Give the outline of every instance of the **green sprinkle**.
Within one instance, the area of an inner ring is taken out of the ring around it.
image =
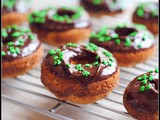
[[[151,89],[151,85],[149,83],[145,88],[145,90],[150,90]]]
[[[97,54],[96,59],[97,60],[99,60],[99,56]]]
[[[128,35],[134,37],[135,37],[137,33],[138,32],[132,32],[132,33]]]
[[[54,63],[54,65],[60,65],[61,63],[61,61],[60,60],[56,60]]]
[[[14,44],[14,42],[8,42],[7,45],[9,46],[13,46]]]
[[[107,36],[106,38],[105,36],[105,41],[110,41],[111,39],[111,37]]]
[[[154,79],[152,75],[151,74],[148,78],[149,81],[153,81]]]
[[[157,67],[155,70],[155,73],[158,73],[159,71]]]
[[[138,77],[137,80],[140,81],[144,79],[142,77]]]
[[[127,38],[126,37],[125,45],[126,47],[130,47],[132,43],[131,39]]]
[[[102,62],[105,66],[107,63],[104,59]]]
[[[147,79],[148,77],[145,73],[142,77],[143,80]]]
[[[139,17],[143,17],[144,15],[144,10],[141,8],[139,8],[136,13],[137,13],[137,14]]]
[[[142,84],[145,85],[147,82],[147,80],[142,80]]]
[[[4,56],[7,54],[3,51],[1,51],[1,55]]]
[[[98,50],[97,49],[98,47],[93,43],[88,43],[90,44],[86,45],[86,49],[92,51]]]
[[[59,58],[58,56],[54,56],[53,59],[55,60]]]
[[[4,38],[8,36],[8,34],[5,29],[4,30],[3,28],[1,34],[3,38],[4,36]]]
[[[20,28],[16,25],[13,25],[12,28],[14,30],[18,30]]]
[[[120,44],[121,42],[121,40],[120,39],[116,39],[115,43],[116,41],[116,45]]]
[[[88,67],[92,67],[92,65],[90,64],[86,64],[83,66]]]
[[[78,64],[74,67],[79,71],[83,71],[85,69],[83,69],[81,64]]]
[[[138,44],[138,48],[142,48],[142,44]]]
[[[59,49],[54,50],[58,53],[62,51]]]
[[[77,44],[72,43],[68,43],[67,46],[72,47],[77,47]]]
[[[18,37],[22,35],[22,33],[20,32],[15,32],[10,35],[13,37]]]
[[[13,48],[9,50],[11,54],[17,53],[15,52],[17,51]]]
[[[24,43],[19,43],[18,46],[24,46]]]
[[[94,33],[92,32],[90,36],[91,40],[93,38],[96,38],[96,33]]]
[[[153,70],[149,70],[149,73],[153,73]]]
[[[119,24],[115,27],[118,28],[122,28],[126,26],[128,24],[126,23],[121,23],[123,24]]]
[[[32,40],[35,40],[36,38],[33,34],[29,34],[29,38]]]
[[[108,66],[112,66],[112,62],[110,61],[106,62],[108,63]]]
[[[88,71],[83,71],[82,74],[83,76],[88,77],[90,74],[90,72]]]
[[[50,55],[55,55],[56,53],[56,51],[52,50],[51,50],[47,53]]]
[[[71,66],[70,64],[66,64],[66,65],[69,69]]]
[[[99,66],[99,62],[97,61],[92,64],[95,66]]]
[[[111,57],[109,59],[112,63],[114,59]]]
[[[92,2],[94,5],[98,5],[102,3],[104,1],[102,0],[92,0]]]
[[[20,43],[24,43],[24,40],[21,38],[18,39],[18,40]]]
[[[105,56],[110,57],[113,55],[109,52],[104,50],[103,53]]]
[[[18,55],[20,53],[20,49],[17,47],[16,46],[15,51]]]
[[[105,36],[101,36],[98,40],[100,42],[104,42],[105,40]]]
[[[145,86],[142,85],[139,89],[140,93],[141,92],[145,91]]]
[[[117,34],[115,34],[111,37],[114,38],[118,38],[120,36]]]

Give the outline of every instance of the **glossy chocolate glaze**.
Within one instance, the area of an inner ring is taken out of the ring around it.
[[[30,25],[36,29],[40,30],[49,31],[49,32],[52,31],[56,31],[61,32],[59,31],[64,31],[76,28],[77,29],[85,28],[89,28],[91,26],[90,19],[89,15],[84,11],[81,12],[81,14],[80,18],[74,20],[70,22],[69,23],[65,21],[61,22],[53,20],[53,15],[56,14],[60,15],[64,16],[62,15],[67,15],[71,17],[71,15],[73,15],[76,13],[72,10],[64,10],[60,8],[58,9],[49,9],[46,16],[45,17],[45,21],[44,23],[40,23],[32,22]]]
[[[124,96],[129,105],[131,105],[135,109],[140,112],[146,112],[152,114],[158,111],[158,93],[159,95],[158,86],[159,77],[158,79],[158,73],[147,73],[147,75],[152,75],[154,79],[153,81],[147,83],[151,84],[151,89],[143,92],[140,92],[139,89],[141,85],[141,81],[138,81],[137,79],[138,77],[133,80],[128,86],[126,89],[127,89],[124,94]],[[140,76],[142,76],[141,74]]]
[[[86,9],[90,11],[98,12],[102,11],[107,13],[108,12],[119,12],[117,11],[121,12],[123,9],[123,7],[116,1],[118,0],[102,0],[102,3],[98,4],[98,5],[93,3],[93,0],[81,0],[81,2]]]
[[[143,3],[138,6],[135,11],[133,15],[135,15],[135,16],[144,20],[153,20],[158,21],[158,15],[159,17],[158,12],[159,10],[158,3],[156,2],[146,2],[148,3]],[[142,17],[138,16],[137,12],[141,7],[142,6],[143,6],[144,14]],[[153,15],[152,12],[153,12],[156,11],[157,13],[158,14]]]
[[[101,42],[97,39],[99,38],[90,38],[90,42],[91,42],[97,45],[98,46],[102,47],[111,52],[134,52],[142,50],[153,47],[155,45],[155,41],[154,38],[151,33],[150,33],[146,31],[139,30],[134,27],[126,27],[118,28],[118,27],[114,29],[107,29],[106,33],[107,34],[103,36],[107,36],[111,37],[111,39],[112,40],[108,41]],[[131,46],[127,47],[125,46],[125,42],[126,38],[129,38],[132,42]],[[121,40],[120,44],[116,44],[116,39],[120,39]],[[133,32],[137,32],[136,36],[130,36],[131,32],[132,34]],[[118,34],[119,35],[118,38],[112,38],[115,34]],[[140,44],[141,44],[141,47],[137,46]],[[145,38],[144,36],[145,34]]]
[[[2,15],[5,14],[12,12],[25,13],[29,12],[31,9],[30,5],[28,4],[30,3],[29,0],[16,0],[15,5],[14,3],[13,7],[10,7],[10,8],[4,5],[2,7]]]
[[[3,51],[7,54],[3,56],[2,55],[2,60],[3,62],[7,61],[11,61],[25,57],[32,54],[39,48],[40,44],[39,39],[38,41],[37,36],[36,34],[32,34],[35,36],[35,39],[33,40],[30,39],[28,35],[29,35],[29,33],[25,33],[25,34],[18,37],[12,37],[11,34],[15,32],[19,32],[19,30],[16,30],[8,28],[9,29],[6,29],[8,36],[4,38],[3,36],[2,38],[2,42],[3,46],[1,47],[1,51]],[[11,54],[11,53],[9,49],[9,45],[6,44],[9,42],[14,42],[14,43],[13,47],[15,48],[19,48],[20,52],[21,53],[17,53]],[[24,45],[22,46],[18,46],[19,42],[19,39],[22,39],[24,41]]]
[[[85,86],[86,85],[90,83],[95,82],[100,80],[104,80],[108,78],[118,71],[118,66],[115,59],[111,56],[113,59],[113,61],[112,66],[110,66],[102,64],[102,61],[105,60],[108,62],[109,61],[109,57],[107,57],[101,52],[105,49],[101,48],[98,48],[97,51],[93,51],[87,50],[85,46],[70,47],[66,46],[61,46],[60,48],[61,50],[64,54],[62,62],[62,64],[57,66],[54,65],[54,61],[53,56],[48,54],[44,60],[44,62],[50,70],[52,72],[57,76],[65,78],[67,80],[71,80],[79,82]],[[81,72],[76,69],[76,64],[82,64],[82,67],[86,70],[90,72],[90,75],[86,77],[87,76],[83,76]],[[95,66],[93,65],[90,67],[85,67],[84,65],[87,63],[91,64],[96,61],[96,57],[98,54],[99,58],[98,60],[100,64],[99,66]],[[70,64],[70,68],[69,68],[65,65]]]

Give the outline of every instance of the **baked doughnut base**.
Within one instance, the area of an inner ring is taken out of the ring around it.
[[[30,26],[32,31],[33,32],[38,34],[38,37],[40,41],[48,44],[54,46],[58,46],[56,47],[63,45],[64,45],[70,42],[73,43],[78,43],[78,42],[86,40],[88,38],[89,38],[91,32],[91,28],[90,27],[86,28],[80,29],[75,28],[70,30],[59,32],[52,31],[50,32],[45,31],[41,30],[39,30],[35,28],[32,26]]]
[[[148,20],[150,21],[142,19],[134,15],[133,14],[132,21],[135,23],[144,24],[148,29],[150,31],[155,35],[158,33],[158,25],[159,27],[158,23],[158,19],[157,21],[155,20]]]
[[[119,69],[114,73],[113,74],[113,75],[106,79],[101,81],[93,82],[89,84],[86,86],[82,85],[80,82],[66,79],[62,77],[60,77],[51,72],[48,66],[47,67],[45,62],[43,62],[41,68],[41,80],[45,87],[58,98],[61,100],[66,100],[77,103],[86,104],[92,103],[105,97],[109,95],[109,94],[113,89],[113,88],[117,86],[119,82]]]
[[[140,51],[132,52],[123,53],[121,52],[112,52],[113,56],[117,59],[119,66],[124,67],[130,67],[134,66],[139,63],[141,63],[147,60],[154,55],[155,50],[155,46],[150,47],[152,48],[148,48]]]
[[[3,27],[14,25],[14,24],[19,25],[23,23],[23,22],[27,22],[27,14],[18,13],[14,12],[9,12],[11,13],[7,13],[3,15],[2,16],[2,27],[5,28]]]
[[[25,74],[26,73],[33,68],[37,66],[42,58],[43,54],[42,46],[40,45],[36,51],[32,54],[28,56],[22,58],[7,62],[3,62],[2,60],[2,78],[16,77],[16,76]]]

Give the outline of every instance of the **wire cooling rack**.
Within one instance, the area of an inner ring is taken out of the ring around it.
[[[126,68],[120,68],[120,82],[117,88],[115,88],[111,94],[107,97],[92,104],[88,104],[84,105],[72,103],[67,101],[61,101],[55,97],[55,96],[45,89],[40,80],[40,74],[41,76],[40,69],[41,71],[40,65],[36,68],[28,72],[27,74],[13,78],[4,79],[1,81],[2,93],[2,119],[5,120],[49,120],[53,119],[62,120],[74,120],[72,119],[79,120],[134,120],[126,111],[123,105],[123,94],[124,90],[131,80],[135,77],[141,74],[146,72],[151,69],[155,69],[158,65],[158,52],[155,52],[155,55],[149,60],[143,63],[139,64],[134,67]],[[118,23],[126,22],[130,23],[131,19],[131,15],[136,4],[132,4],[126,12],[121,15],[117,15],[113,17],[105,16],[98,19],[96,18],[92,18],[92,24],[94,30],[98,30],[101,26],[106,25],[110,26],[114,25]],[[32,3],[34,9],[38,9],[52,4],[56,6],[66,5],[71,6],[77,6],[78,4],[77,0],[60,0],[62,1],[54,0],[39,0],[33,0],[33,5]],[[54,48],[43,43],[44,53],[44,57],[50,48]],[[30,114],[30,110],[35,112],[34,114]],[[19,106],[24,109],[17,108]],[[24,115],[22,115],[25,114],[25,118]]]

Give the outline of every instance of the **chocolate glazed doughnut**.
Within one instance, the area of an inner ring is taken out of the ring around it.
[[[159,14],[158,10],[159,12],[158,2],[148,2],[144,3],[139,4],[139,6],[138,6],[133,14],[132,19],[133,22],[136,23],[143,24],[147,26],[148,30],[150,30],[153,34],[157,34],[158,32],[158,18]]]
[[[14,25],[16,24],[19,25],[25,22],[27,22],[27,15],[30,11],[31,9],[29,3],[30,5],[30,0],[3,0],[2,5],[2,27],[4,27]]]
[[[59,46],[67,43],[70,42],[76,43],[86,39],[89,37],[90,33],[90,19],[88,14],[81,8],[75,8],[77,9],[70,8],[66,8],[62,7],[64,8],[48,8],[43,10],[37,11],[34,12],[29,15],[30,26],[33,32],[37,33],[41,41],[54,46]]]
[[[159,79],[158,76],[158,69],[155,69],[153,72],[152,70],[147,73],[141,75],[137,77],[129,84],[125,90],[123,98],[123,102],[125,107],[129,114],[136,118],[136,119],[141,120],[158,120],[158,93],[159,95],[158,86]]]
[[[2,61],[2,78],[11,77],[16,77],[16,76],[24,74],[29,70],[35,67],[40,61],[42,57],[42,53],[43,53],[41,45],[37,38],[37,37],[34,33],[30,32],[30,29],[26,28],[22,28],[15,25],[13,26],[2,29],[2,45],[1,49]]]
[[[117,60],[120,66],[128,67],[133,66],[137,64],[145,61],[151,57],[154,53],[155,49],[155,40],[153,36],[150,32],[149,33],[145,27],[145,26],[138,24],[132,25],[134,26],[123,24],[119,24],[121,25],[118,25],[114,28],[109,28],[103,27],[96,33],[92,33],[90,37],[90,42],[91,42],[99,46],[104,48],[112,53],[113,55]]]
[[[123,3],[121,0],[81,0],[80,2],[82,6],[84,6],[87,11],[88,11],[91,16],[94,16],[99,17],[103,15],[110,15],[112,16],[118,14],[122,12],[124,8]]]
[[[66,44],[68,45],[62,46],[56,50],[50,50],[48,54],[44,60],[41,67],[41,80],[44,85],[46,88],[60,99],[83,104],[92,103],[107,96],[113,89],[113,88],[117,86],[119,81],[119,68],[116,62],[111,53],[107,51],[102,48],[98,47],[92,43],[90,43],[85,46],[81,45],[81,46],[71,43]]]

